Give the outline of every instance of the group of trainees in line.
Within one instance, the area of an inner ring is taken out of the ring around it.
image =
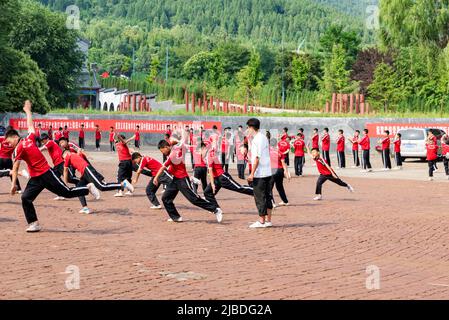
[[[91,160],[84,150],[63,136],[57,143],[44,133],[37,137],[32,117],[31,101],[26,101],[23,108],[27,118],[28,135],[22,138],[16,129],[9,128],[0,142],[0,153],[5,152],[9,157],[11,168],[1,169],[0,175],[11,177],[11,195],[21,194],[22,208],[28,225],[26,232],[40,232],[42,228],[39,222],[34,202],[45,188],[60,198],[74,198],[78,197],[82,207],[80,213],[89,214],[93,212],[88,208],[86,196],[90,193],[97,201],[101,196],[100,192],[117,191],[115,196],[120,197],[134,193],[134,186],[142,175],[150,177],[145,191],[152,205],[152,209],[162,209],[156,194],[160,185],[164,185],[162,203],[169,216],[168,222],[182,222],[183,220],[176,207],[174,201],[179,192],[192,204],[215,216],[218,223],[223,221],[223,211],[216,199],[216,194],[223,188],[253,197],[259,214],[259,219],[248,227],[253,228],[269,228],[273,226],[271,219],[274,203],[272,190],[275,185],[282,198],[280,205],[288,205],[282,180],[290,177],[285,161],[285,155],[277,147],[277,140],[261,133],[259,120],[255,118],[248,120],[245,134],[248,142],[245,147],[251,159],[251,171],[247,179],[249,185],[240,185],[225,169],[220,159],[218,136],[213,133],[196,147],[205,163],[209,181],[203,190],[204,197],[199,195],[197,185],[191,181],[198,180],[188,175],[185,160],[187,149],[192,147],[188,142],[188,135],[185,130],[178,136],[174,133],[168,140],[164,139],[159,142],[158,148],[166,159],[164,163],[138,152],[131,152],[127,144],[136,137],[126,139],[124,135],[116,134],[116,148],[119,162],[116,182],[106,182],[104,177],[93,165]],[[316,162],[320,175],[317,182],[315,200],[321,200],[322,184],[329,179],[353,192],[353,188],[341,180],[329,164],[321,157],[318,148],[306,148]],[[24,190],[20,190],[18,180],[19,175],[29,179]],[[28,170],[19,170],[22,161],[26,163]],[[52,165],[47,160],[43,153],[48,152]],[[132,180],[133,171],[137,173]]]

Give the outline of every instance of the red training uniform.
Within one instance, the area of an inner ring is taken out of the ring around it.
[[[181,179],[188,177],[188,174],[185,165],[185,160],[186,146],[183,144],[177,144],[172,147],[170,154],[168,158],[164,164],[164,167],[168,168],[168,172],[176,178]]]
[[[14,157],[15,161],[24,160],[27,164],[30,177],[37,177],[47,172],[47,171],[51,169],[45,157],[36,145],[36,136],[34,133],[30,133],[26,138],[20,140],[16,148],[14,153]]]
[[[150,170],[152,176],[154,177],[162,166],[162,165],[160,162],[153,158],[148,156],[144,156],[146,157],[143,157],[140,163],[139,168],[141,170],[146,169]]]
[[[295,156],[301,157],[304,156],[304,151],[305,143],[303,139],[296,139],[293,144],[293,145],[295,152]]]

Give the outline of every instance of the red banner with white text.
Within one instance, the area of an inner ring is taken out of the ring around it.
[[[394,136],[400,129],[415,128],[426,128],[439,129],[445,131],[447,134],[449,131],[449,123],[369,123],[365,125],[369,131],[369,135],[374,138],[375,137],[381,137],[385,130],[389,130],[391,136]]]
[[[141,133],[165,133],[168,124],[170,125],[172,130],[184,128],[187,125],[195,130],[200,129],[202,125],[205,130],[210,129],[215,125],[221,131],[221,122],[217,121],[181,121],[159,120],[127,120],[105,119],[92,119],[88,120],[68,119],[34,119],[34,125],[37,127],[40,123],[43,130],[47,131],[51,125],[53,130],[57,130],[61,127],[67,126],[69,131],[79,131],[83,123],[85,131],[95,131],[95,126],[99,125],[101,131],[108,131],[110,127],[114,127],[117,132],[136,132],[136,126],[139,125]],[[27,126],[26,119],[22,118],[20,119],[10,119],[10,125],[16,129],[21,130],[27,130]]]

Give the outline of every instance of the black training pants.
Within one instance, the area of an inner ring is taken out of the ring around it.
[[[284,169],[279,167],[271,178],[270,185],[271,183],[270,190],[271,194],[274,202],[273,191],[274,186],[276,186],[276,188],[283,203],[288,203],[288,201],[283,184],[284,176]]]
[[[317,195],[321,195],[322,193],[322,185],[328,180],[335,183],[340,186],[344,187],[348,187],[348,184],[343,181],[339,178],[335,178],[334,176],[330,175],[320,175],[317,181],[316,186],[316,193]]]
[[[222,188],[232,191],[252,196],[255,194],[252,187],[245,185],[241,185],[233,179],[231,175],[227,173],[224,173],[218,177],[214,178],[215,190],[215,194],[210,183],[205,189],[204,194],[207,201],[214,203],[218,208],[219,206],[215,198],[215,196],[219,191]]]
[[[329,166],[331,166],[331,162],[329,149],[328,151],[324,151],[323,149],[323,156],[324,160],[328,163]]]
[[[195,166],[194,171],[194,177],[200,180],[202,185],[203,192],[204,192],[207,186],[207,168],[205,167],[201,167]],[[197,192],[197,185],[194,184],[194,187]]]
[[[158,182],[159,182],[157,186],[154,183],[154,177],[151,178],[146,188],[146,194],[150,202],[155,206],[159,206],[160,204],[159,200],[157,198],[156,193],[160,186],[161,185],[167,185],[171,183],[173,179],[173,178],[167,171],[163,171],[165,172],[159,177]]]
[[[386,169],[390,169],[392,168],[390,156],[390,149],[385,149],[383,150],[382,151],[382,158],[385,170]]]
[[[295,171],[295,175],[297,176],[301,176],[303,173],[304,160],[304,156],[295,156],[294,163]]]
[[[260,216],[264,216],[268,215],[268,209],[272,209],[273,205],[271,199],[271,176],[267,177],[261,178],[254,178],[253,183],[254,196],[259,215]]]
[[[352,150],[354,162],[354,166],[359,167],[360,165],[359,151],[357,150]]]
[[[59,196],[66,198],[74,198],[88,195],[89,191],[87,187],[80,187],[70,188],[57,176],[53,170],[48,170],[47,172],[39,176],[30,178],[26,187],[21,197],[22,201],[22,205],[26,219],[29,224],[38,220],[33,202],[42,191],[46,189]]]
[[[372,167],[370,161],[370,150],[363,150],[363,160],[362,164],[364,170],[373,168]]]
[[[0,158],[0,170],[12,170],[13,166],[13,163],[11,158]],[[19,184],[19,179],[16,179],[16,187],[17,191],[20,191],[21,189],[20,182]],[[2,176],[6,177],[4,176],[9,176],[9,174],[5,175]],[[10,176],[11,180],[12,182],[12,176]]]
[[[343,151],[339,151],[337,152],[338,166],[341,168],[345,168],[346,166],[345,152]]]

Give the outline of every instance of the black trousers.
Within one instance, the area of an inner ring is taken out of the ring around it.
[[[135,148],[140,149],[140,140],[135,140],[135,144],[134,142]]]
[[[363,155],[363,159],[362,164],[363,169],[371,169],[372,167],[370,161],[370,150],[364,150],[362,151]]]
[[[304,160],[304,156],[295,156],[294,163],[295,171],[295,175],[298,176],[302,176],[303,172]]]
[[[217,205],[206,200],[202,198],[198,195],[194,189],[190,180],[188,177],[181,179],[174,177],[171,183],[168,184],[163,195],[162,200],[163,204],[169,215],[173,220],[180,218],[180,216],[174,204],[174,200],[180,191],[188,201],[194,205],[203,209],[209,212],[215,212],[218,207]]]
[[[87,187],[80,187],[70,188],[57,176],[53,170],[48,170],[47,172],[37,177],[31,177],[21,197],[22,201],[22,205],[26,219],[29,224],[38,220],[33,202],[42,191],[46,189],[59,196],[66,198],[74,198],[88,195],[89,191]]]
[[[395,158],[396,164],[399,168],[400,167],[402,166],[402,157],[400,152],[395,152]]]
[[[117,179],[118,183],[122,183],[124,180],[128,180],[130,183],[132,179],[133,166],[131,160],[123,160],[119,162],[118,168]],[[124,190],[124,188],[121,189]]]
[[[79,138],[79,144],[78,144],[80,148],[84,149],[85,147],[85,139],[83,138]]]
[[[433,174],[435,170],[437,160],[428,160],[429,172],[429,177],[433,177]]]
[[[285,156],[284,160],[287,166],[291,165],[290,164],[289,157],[290,159],[289,154],[291,152],[289,152],[285,154]]]
[[[271,197],[271,176],[267,177],[261,178],[254,178],[252,186],[253,186],[255,202],[258,210],[259,216],[264,216],[268,215],[268,209],[272,209],[273,205]]]
[[[10,174],[11,170],[9,169],[0,169],[0,177],[6,177],[10,176]]]
[[[244,160],[238,160],[237,165],[238,177],[243,180],[245,179],[245,175],[246,163]]]
[[[68,182],[78,187],[85,186],[80,184],[80,179],[75,175],[75,171],[72,167],[68,167]],[[53,168],[52,169],[58,177],[60,179],[63,175],[64,169],[64,164],[63,162]],[[84,207],[88,206],[87,205],[86,197],[82,196],[78,198],[82,206]]]
[[[341,168],[345,168],[346,166],[345,152],[343,151],[339,151],[337,152],[338,166]]]
[[[218,177],[214,178],[215,190],[214,194],[211,184],[208,184],[204,192],[205,197],[209,202],[214,203],[218,208],[219,206],[216,200],[215,196],[220,190],[222,188],[232,191],[252,196],[254,196],[254,192],[252,187],[245,185],[241,185],[233,179],[231,175],[227,173],[224,173]]]
[[[354,166],[359,167],[360,165],[359,151],[357,150],[352,150],[354,162]]]
[[[157,198],[156,194],[161,184],[163,185],[167,185],[171,183],[173,179],[173,178],[167,171],[163,171],[165,172],[159,177],[158,182],[159,182],[157,186],[154,183],[154,177],[151,178],[146,188],[146,194],[150,202],[155,206],[159,206],[160,204],[159,200]]]
[[[271,197],[274,202],[273,191],[274,186],[276,186],[276,188],[282,201],[285,203],[288,203],[288,200],[285,191],[283,183],[284,177],[284,169],[282,168],[278,168],[272,177],[270,182],[271,186],[270,187]]]
[[[11,158],[0,158],[0,170],[11,170],[13,167],[13,163]],[[16,187],[17,191],[20,191],[21,189],[20,182],[19,184],[19,179],[16,179]],[[9,176],[9,175],[9,173],[2,176],[5,177],[7,176],[11,177],[10,178],[12,182],[12,176]]]
[[[108,183],[104,182],[105,178],[98,172],[97,172],[95,168],[90,165],[85,169],[83,176],[82,176],[78,185],[81,186],[88,185],[86,184],[92,183],[101,191],[106,191],[119,190],[122,188],[121,183]]]
[[[226,153],[221,153],[221,159],[222,167],[226,173],[229,171],[229,163],[228,154]]]
[[[449,176],[449,159],[444,156],[443,159],[444,166],[446,175]]]
[[[195,166],[194,171],[194,177],[200,180],[202,185],[203,193],[206,189],[207,185],[207,168],[205,167],[201,167]],[[194,187],[197,192],[197,185],[194,184]]]
[[[348,184],[343,181],[339,178],[336,178],[331,175],[320,175],[317,181],[316,186],[316,193],[317,195],[321,195],[322,193],[322,185],[328,180],[335,183],[340,186],[344,187],[348,187]]]
[[[323,149],[322,153],[323,151],[323,157],[325,161],[330,165],[328,166],[331,166],[330,153],[329,151],[324,151]]]
[[[96,139],[95,143],[96,149],[99,149],[100,148],[100,144],[101,140],[100,139]]]
[[[110,150],[111,152],[115,152],[115,142],[111,141],[110,142]]]
[[[390,168],[392,168],[390,156],[390,149],[384,149],[386,150],[382,150],[382,158],[384,166],[384,168],[392,169]]]

